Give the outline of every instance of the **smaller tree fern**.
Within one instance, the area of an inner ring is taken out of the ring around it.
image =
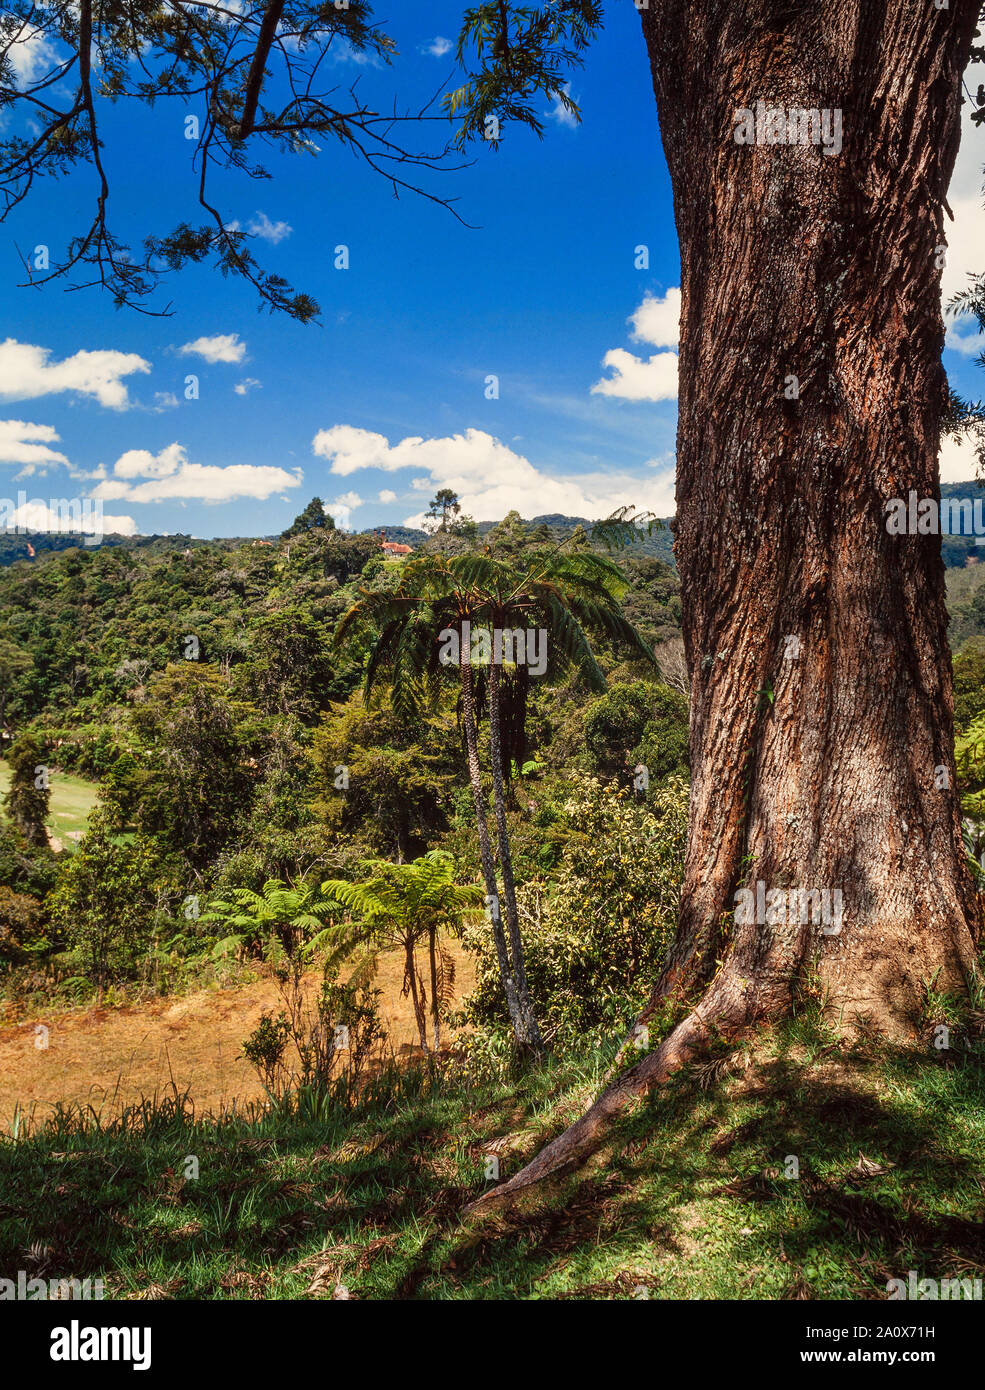
[[[220,924],[228,930],[214,948],[214,954],[222,955],[253,945],[275,942],[288,957],[310,957],[316,950],[337,945],[333,925],[341,915],[337,903],[314,885],[290,886],[277,878],[265,882],[260,893],[246,887],[233,889],[232,900],[214,900],[201,918],[202,922]]]
[[[483,889],[477,885],[461,885],[454,883],[454,859],[444,851],[432,851],[408,864],[395,864],[381,860],[368,860],[364,865],[370,876],[361,882],[330,880],[321,885],[322,892],[334,898],[356,919],[351,943],[369,945],[373,967],[379,952],[399,946],[405,953],[404,995],[411,995],[422,1049],[427,1049],[427,993],[416,963],[417,946],[426,941],[428,951],[433,1051],[439,1050],[441,1039],[441,1019],[451,1000],[454,981],[454,961],[441,944],[438,931],[460,934],[467,916],[484,904]]]

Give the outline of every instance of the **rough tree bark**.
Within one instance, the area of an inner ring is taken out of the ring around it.
[[[652,0],[641,15],[674,197],[682,270],[676,553],[681,578],[684,636],[691,679],[691,813],[679,929],[644,1021],[662,998],[703,996],[681,1025],[607,1089],[586,1115],[484,1203],[511,1198],[541,1178],[571,1166],[598,1147],[610,1118],[694,1055],[714,1031],[728,1036],[785,1013],[804,971],[813,970],[832,1014],[846,1026],[874,1024],[890,1039],[914,1035],[926,982],[961,991],[974,967],[978,916],[962,849],[953,762],[951,678],[939,537],[887,534],[887,499],[938,496],[939,425],[945,400],[939,284],[945,195],[959,140],[960,77],[969,51],[979,0],[951,0],[948,10],[909,0],[847,0],[836,6],[798,6],[779,0]],[[735,891],[759,882],[770,888],[842,890],[843,924],[838,936],[798,922],[734,924]],[[842,111],[842,150],[828,156],[818,144],[736,144],[736,112],[769,107]]]

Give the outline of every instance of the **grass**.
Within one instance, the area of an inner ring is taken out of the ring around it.
[[[48,824],[49,830],[65,844],[68,836],[84,832],[90,814],[97,801],[98,787],[94,784],[71,774],[52,772],[50,776],[51,797]],[[0,796],[6,795],[10,782],[10,767],[0,760]]]
[[[522,1076],[479,1081],[417,1069],[384,1076],[353,1109],[309,1096],[220,1121],[194,1118],[179,1097],[144,1102],[110,1126],[79,1110],[62,1112],[32,1134],[0,1142],[0,1276],[104,1277],[107,1296],[218,1299],[337,1297],[364,1299],[857,1299],[883,1299],[891,1277],[969,1278],[985,1274],[985,1059],[975,1051],[918,1054],[838,1043],[823,1027],[801,1019],[712,1067],[683,1073],[618,1128],[610,1153],[524,1213],[470,1221],[462,1208],[485,1187],[486,1156],[496,1153],[506,1177],[584,1107],[610,1060],[601,1054],[557,1060]]]

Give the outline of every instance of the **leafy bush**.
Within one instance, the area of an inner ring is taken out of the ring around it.
[[[5,887],[0,887],[0,970],[5,970],[14,965],[24,964],[47,945],[43,932],[43,910],[41,902],[31,895],[15,892]]]
[[[628,776],[639,763],[647,767],[651,786],[673,774],[686,772],[688,765],[688,703],[681,693],[663,684],[639,681],[616,684],[589,705],[584,718],[585,743],[593,770],[604,777]]]
[[[139,835],[128,843],[120,841],[106,810],[100,807],[91,816],[87,832],[78,850],[65,865],[51,901],[53,922],[70,946],[70,965],[100,985],[138,976],[142,960],[161,931],[172,925],[164,907],[175,886],[163,882],[163,866],[155,846]]]
[[[545,1035],[558,1044],[604,1037],[626,1026],[646,1002],[674,928],[682,879],[688,815],[688,785],[682,777],[671,778],[645,801],[626,789],[581,775],[562,811],[570,833],[563,860],[550,884],[530,882],[520,890],[519,901],[529,983],[538,1015],[543,1021]],[[465,943],[478,954],[477,987],[466,1003],[463,1018],[486,1033],[502,1031],[507,1023],[488,927],[475,927],[466,932]]]

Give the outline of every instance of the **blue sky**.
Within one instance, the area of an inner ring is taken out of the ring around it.
[[[13,288],[23,276],[16,256],[46,243],[57,261],[67,238],[91,216],[92,175],[43,186],[0,230],[4,314],[0,353],[0,493],[15,498],[98,497],[123,529],[213,536],[279,532],[315,493],[351,528],[404,522],[422,514],[437,486],[453,485],[476,520],[495,519],[514,506],[526,516],[553,511],[599,515],[626,501],[669,515],[673,508],[678,256],[670,193],[638,17],[629,5],[610,4],[604,32],[571,82],[584,123],[547,112],[545,140],[510,126],[498,151],[478,147],[469,169],[422,176],[431,190],[455,199],[466,228],[441,207],[408,193],[396,201],[386,183],[339,147],[270,160],[271,180],[224,177],[212,189],[226,217],[258,231],[256,255],[323,306],[317,326],[257,313],[252,287],[197,267],[170,278],[162,293],[176,311],[166,320],[115,309],[104,294]],[[195,107],[166,103],[151,113],[108,109],[102,126],[112,185],[111,224],[124,237],[168,230],[182,217],[197,221],[184,116]],[[338,78],[410,106],[456,76],[453,53],[440,51],[456,34],[462,5],[442,2],[425,7],[397,5],[387,27],[400,52],[389,69],[338,61]],[[981,228],[982,133],[966,131],[950,201],[957,214],[946,281],[954,289],[974,269]],[[958,390],[983,395],[970,343],[944,357]],[[969,476],[968,450],[941,460],[945,478]],[[198,399],[184,399],[188,374],[198,376]],[[349,269],[334,268],[338,245],[348,247]],[[637,268],[640,245],[647,246],[648,268]]]

